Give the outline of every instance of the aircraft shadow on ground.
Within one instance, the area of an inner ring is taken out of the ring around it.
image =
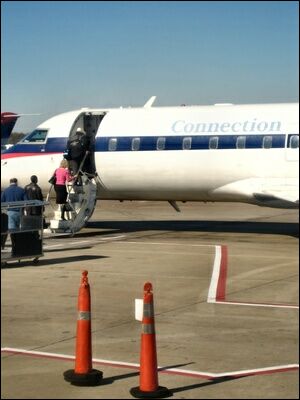
[[[28,259],[21,260],[20,262],[16,261],[14,261],[7,263],[3,265],[1,263],[1,269],[5,269],[6,268],[8,269],[17,268],[32,267],[37,268],[47,266],[54,264],[66,263],[81,262],[105,258],[110,258],[106,256],[86,255],[77,256],[79,255],[76,256],[66,257],[47,259],[39,259],[37,263],[35,265],[33,262],[33,257],[31,260],[28,256]]]
[[[56,248],[54,249],[43,249],[44,253],[51,253],[64,252],[67,250],[64,248]],[[93,247],[91,246],[79,246],[77,247],[68,247],[68,250],[83,250],[90,249]]]
[[[86,228],[104,230],[106,231],[92,232],[81,232],[75,235],[78,237],[85,237],[97,235],[105,235],[115,233],[123,233],[143,231],[153,230],[160,231],[191,231],[202,232],[225,233],[238,233],[269,234],[283,235],[292,236],[298,238],[299,236],[299,223],[281,222],[252,222],[247,221],[243,222],[231,221],[198,221],[167,220],[163,221],[89,221]]]

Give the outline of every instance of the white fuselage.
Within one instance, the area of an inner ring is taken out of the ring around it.
[[[238,201],[267,206],[293,208],[298,206],[299,172],[299,149],[297,142],[299,131],[298,104],[257,104],[253,105],[231,105],[110,109],[105,110],[83,109],[59,115],[41,124],[37,129],[45,133],[45,140],[20,142],[2,155],[2,164],[1,187],[7,187],[10,177],[17,177],[21,186],[27,184],[32,174],[38,175],[41,188],[47,193],[49,187],[48,180],[61,161],[66,142],[72,130],[87,118],[102,115],[101,120],[95,131],[95,166],[99,179],[97,191],[99,198],[107,199],[132,200],[233,201]]]

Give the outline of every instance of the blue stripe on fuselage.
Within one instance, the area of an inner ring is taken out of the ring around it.
[[[245,149],[257,149],[262,148],[263,142],[263,138],[266,136],[272,136],[272,148],[285,148],[285,139],[286,135],[283,134],[277,135],[211,135],[187,136],[140,136],[140,144],[139,151],[152,151],[156,150],[157,140],[160,137],[166,137],[164,150],[182,150],[182,143],[184,138],[188,137],[192,137],[191,150],[209,150],[209,142],[212,137],[218,137],[218,150],[231,149],[236,149],[236,142],[238,137],[245,136],[246,138]],[[115,151],[131,151],[132,136],[123,137],[119,137],[100,137],[96,138],[95,151],[102,152],[109,151],[109,139],[117,139],[117,147]]]
[[[165,138],[165,145],[164,150],[182,150],[182,143],[184,138],[188,137],[192,137],[191,150],[209,150],[209,141],[211,137],[218,137],[218,145],[217,150],[232,149],[236,149],[236,142],[238,137],[242,136],[246,137],[245,149],[258,149],[262,148],[263,140],[265,136],[272,136],[272,148],[285,148],[286,134],[252,135],[197,135],[190,136],[186,135],[182,136],[133,136],[97,137],[95,143],[95,152],[105,152],[109,151],[109,139],[117,139],[117,147],[115,151],[131,151],[132,139],[139,138],[140,142],[139,151],[157,151],[157,138]],[[66,150],[66,146],[68,138],[58,138],[50,138],[44,143],[18,143],[14,146],[6,150],[3,154],[14,153],[62,153]],[[288,134],[288,142],[292,135]]]

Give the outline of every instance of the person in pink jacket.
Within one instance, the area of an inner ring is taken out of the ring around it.
[[[70,173],[68,167],[68,161],[65,159],[63,159],[60,164],[60,167],[56,169],[54,173],[56,177],[56,182],[54,186],[54,187],[56,194],[56,204],[60,204],[61,215],[61,219],[65,221],[65,219],[64,215],[66,210],[67,194],[66,183],[74,179],[74,178]]]

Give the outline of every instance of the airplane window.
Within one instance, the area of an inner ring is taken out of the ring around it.
[[[35,130],[34,131],[25,137],[22,141],[22,142],[27,143],[41,143],[45,142],[48,130]]]
[[[218,137],[211,137],[209,140],[209,149],[217,149],[218,147]]]
[[[297,135],[293,135],[292,137],[291,135],[289,147],[292,148],[299,148],[299,136]]]
[[[190,137],[185,137],[183,138],[182,149],[185,150],[190,150],[191,148],[192,138]]]
[[[131,148],[134,152],[135,151],[139,150],[140,146],[140,138],[133,138],[132,141]]]
[[[111,138],[109,139],[108,150],[111,151],[115,151],[117,148],[117,138]]]
[[[238,136],[237,139],[236,144],[236,148],[239,149],[244,149],[246,146],[246,136]]]
[[[271,148],[272,146],[272,136],[264,136],[263,141],[262,147],[265,148]]]
[[[157,140],[157,144],[156,146],[157,150],[164,150],[165,148],[165,143],[166,139],[163,137],[159,137]]]

